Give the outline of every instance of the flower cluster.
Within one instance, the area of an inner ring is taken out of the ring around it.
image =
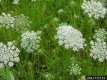
[[[81,74],[80,70],[81,72],[81,69],[78,64],[73,64],[73,62],[71,66],[69,66],[70,70],[70,74],[72,74],[76,75]]]
[[[69,69],[70,74],[72,74],[77,75],[81,73],[81,69],[78,64],[78,62],[75,57],[71,57],[70,60],[70,65],[68,71]]]
[[[14,26],[14,22],[15,18],[10,15],[12,14],[8,14],[2,13],[2,15],[0,17],[0,28],[3,27],[5,27],[7,29],[11,27],[13,28]]]
[[[93,37],[96,39],[98,38],[99,39],[102,41],[104,41],[106,38],[107,31],[106,33],[105,29],[97,29],[99,30],[95,30],[95,33]]]
[[[32,32],[27,31],[24,33],[22,33],[21,38],[22,36],[21,43],[21,47],[25,49],[27,49],[25,50],[29,53],[31,53],[35,50],[39,48],[40,38],[36,32],[32,31]]]
[[[98,59],[98,61],[103,62],[105,58],[106,60],[107,58],[107,45],[106,47],[107,43],[105,41],[106,37],[105,37],[107,33],[104,29],[98,29],[100,30],[95,30],[95,35],[93,36],[96,40],[96,42],[92,41],[90,41],[91,47],[90,52],[90,56],[94,58],[94,59]]]
[[[85,39],[82,38],[82,36],[81,32],[75,29],[71,26],[69,25],[64,24],[60,25],[57,29],[57,35],[55,35],[56,40],[58,37],[59,41],[59,45],[64,45],[66,49],[67,48],[68,49],[69,48],[73,48],[74,51],[78,51],[80,48],[84,48],[84,45]]]
[[[78,80],[86,80],[84,75]]]
[[[15,22],[14,20],[15,25],[15,29],[18,31],[25,31],[29,26],[30,28],[31,23],[32,23],[29,19],[29,17],[27,17],[23,14],[19,14],[21,15],[15,16]]]
[[[0,68],[1,68],[8,64],[9,66],[13,66],[14,64],[14,62],[19,62],[20,61],[19,56],[19,54],[20,50],[14,46],[12,42],[8,42],[7,45],[6,45],[1,42],[0,43]]]
[[[74,63],[78,62],[77,61],[75,57],[71,57],[70,60],[70,62]]]
[[[33,0],[31,1],[35,1],[37,0]]]
[[[107,48],[106,44],[107,46],[106,42],[102,41],[99,39],[98,38],[96,42],[92,41],[90,42],[91,46],[90,52],[90,56],[94,58],[94,59],[98,59],[98,61],[103,62],[106,57],[107,60]]]
[[[59,9],[58,12],[59,13],[61,13],[65,11],[63,9]]]
[[[93,0],[88,1],[84,0],[81,6],[85,13],[87,13],[90,18],[93,17],[96,19],[100,18],[104,18],[107,10],[106,10],[100,2],[95,2],[97,1]]]
[[[105,5],[106,1],[107,0],[95,0],[99,2],[100,2],[104,5]]]
[[[15,0],[11,3],[16,4],[20,3],[19,2],[19,0]]]
[[[45,72],[44,78],[45,76],[46,80],[53,80],[54,78],[55,77],[51,74],[47,72],[46,74]]]

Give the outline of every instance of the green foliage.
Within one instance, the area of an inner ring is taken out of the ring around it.
[[[26,53],[26,51],[25,50],[20,48],[20,38],[20,33],[12,29],[10,29],[0,28],[0,42],[4,42],[5,43],[8,41],[13,41],[16,46],[21,50],[20,55],[20,62],[15,64],[13,67],[7,67],[6,65],[6,69],[4,68],[0,68],[0,80],[46,80],[44,76],[47,72],[54,76],[54,78],[50,79],[46,79],[49,80],[78,80],[82,75],[93,76],[91,75],[97,76],[106,75],[107,77],[107,63],[106,59],[103,63],[98,62],[98,60],[94,60],[89,56],[90,50],[89,52],[90,48],[89,41],[92,40],[92,37],[94,33],[94,30],[101,28],[103,28],[107,31],[107,17],[106,17],[102,20],[103,19],[94,20],[96,19],[91,19],[86,15],[82,13],[81,6],[82,0],[35,0],[37,1],[33,2],[30,0],[20,0],[18,5],[12,4],[12,0],[2,0],[0,3],[0,14],[3,12],[7,13],[11,13],[11,10],[13,16],[21,14],[25,14],[25,16],[29,16],[30,19],[33,23],[29,29],[27,30],[31,30],[38,31],[38,30],[42,31],[41,35],[40,49],[39,49],[32,53]],[[63,46],[59,46],[58,41],[54,37],[56,34],[56,29],[60,23],[66,23],[73,26],[78,30],[82,32],[83,36],[86,40],[86,42],[87,46],[83,49],[85,50],[80,50],[77,52],[73,52],[73,50],[72,49],[68,49],[66,50]],[[74,62],[70,61],[71,57],[75,57],[77,62],[82,69],[80,75],[70,75],[68,68]],[[64,10],[61,12],[57,12],[61,9]],[[53,19],[55,18],[59,19],[57,20]]]

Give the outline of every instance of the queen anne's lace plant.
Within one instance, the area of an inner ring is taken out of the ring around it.
[[[107,46],[106,42],[102,41],[99,39],[98,38],[96,42],[92,41],[90,42],[91,46],[90,52],[90,56],[94,58],[94,59],[98,59],[98,61],[103,62],[106,57],[107,60],[107,48],[106,44]]]
[[[86,80],[85,76],[84,75],[78,80]]]
[[[58,12],[59,13],[61,13],[65,11],[63,9],[59,9]]]
[[[4,67],[6,65],[13,66],[14,64],[14,62],[19,62],[20,61],[19,56],[19,54],[20,50],[14,46],[12,42],[8,42],[7,45],[6,45],[1,42],[0,43],[0,68]]]
[[[76,61],[75,57],[71,57],[70,60],[75,62]]]
[[[54,78],[54,76],[50,73],[46,72],[44,76],[46,79],[47,80],[53,80]]]
[[[70,59],[71,65],[69,67],[69,69],[68,69],[71,75],[73,74],[76,75],[81,74],[81,69],[78,64],[78,62],[75,57],[71,57]]]
[[[84,0],[81,6],[85,13],[87,13],[90,18],[93,17],[96,19],[100,18],[104,18],[106,13],[107,9],[106,10],[100,2],[95,2],[97,1],[93,0],[88,1]]]
[[[106,4],[106,0],[95,0],[101,2],[104,6]]]
[[[107,31],[106,33],[105,29],[97,29],[99,30],[95,30],[95,33],[93,37],[96,39],[97,38],[101,40],[102,41],[104,41],[106,39]]]
[[[30,28],[31,23],[32,23],[29,19],[29,17],[27,17],[23,14],[19,14],[21,15],[15,16],[15,22],[14,20],[15,25],[15,29],[18,31],[25,31],[29,26]]]
[[[31,1],[35,1],[37,0],[33,0]]]
[[[71,57],[70,59],[71,61],[69,62],[73,63],[77,63],[77,61],[75,57]]]
[[[11,3],[16,4],[20,3],[19,2],[19,0],[15,0]]]
[[[95,35],[93,36],[96,40],[96,42],[92,41],[90,41],[91,47],[90,52],[90,56],[94,58],[94,59],[98,59],[98,61],[103,62],[105,58],[106,60],[107,58],[107,43],[105,41],[107,33],[105,30],[106,29],[98,29],[100,30],[95,30]]]
[[[57,35],[54,36],[56,37],[54,38],[59,39],[59,45],[64,45],[66,49],[71,48],[73,48],[74,51],[78,51],[81,47],[83,50],[84,46],[85,39],[82,38],[82,36],[81,32],[75,29],[71,26],[69,25],[64,24],[60,25],[57,29]]]
[[[71,76],[72,74],[76,75],[81,74],[81,69],[78,64],[71,63],[73,64],[70,66],[69,65],[70,71]]]
[[[14,22],[15,18],[10,15],[12,14],[8,14],[2,13],[2,15],[0,15],[0,28],[5,27],[7,29],[11,27],[13,28],[14,26]]]
[[[40,37],[36,32],[32,31],[31,32],[27,31],[24,33],[22,33],[21,38],[22,36],[21,43],[21,47],[25,49],[26,49],[27,54],[28,53],[31,53],[35,50],[39,48],[40,38]]]

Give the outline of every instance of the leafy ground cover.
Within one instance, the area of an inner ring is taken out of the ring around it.
[[[31,0],[19,0],[21,1],[15,0],[1,0],[0,5],[0,80],[85,80],[85,76],[107,76],[107,42],[106,44],[107,38],[107,16],[106,12],[107,4],[106,0],[100,1],[102,0],[95,0],[97,1],[89,0]],[[89,1],[91,2],[86,2]]]

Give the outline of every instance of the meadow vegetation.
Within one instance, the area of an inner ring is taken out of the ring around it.
[[[1,0],[0,5],[0,80],[85,80],[85,76],[107,76],[107,12],[106,14],[107,8],[107,4],[106,0]]]

